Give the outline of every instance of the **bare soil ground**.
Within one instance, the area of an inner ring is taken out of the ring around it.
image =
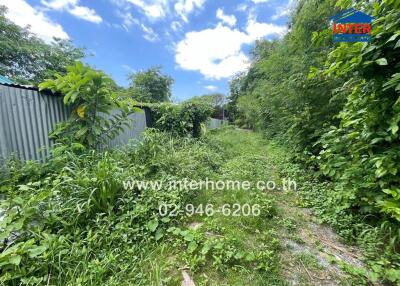
[[[279,207],[283,220],[290,218],[296,225],[280,234],[284,248],[282,255],[282,272],[288,281],[293,285],[351,285],[351,282],[347,280],[347,274],[340,269],[339,264],[344,263],[362,269],[364,265],[361,259],[362,255],[357,248],[343,243],[338,235],[328,226],[320,224],[317,221],[311,210],[297,207],[293,198],[294,194],[286,194],[283,199],[278,197]]]

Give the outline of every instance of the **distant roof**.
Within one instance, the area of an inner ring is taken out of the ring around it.
[[[9,79],[1,75],[0,76],[0,84],[16,84],[16,83]]]

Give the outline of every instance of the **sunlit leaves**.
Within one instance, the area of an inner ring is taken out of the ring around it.
[[[0,6],[0,74],[8,77],[22,84],[31,84],[35,85],[47,78],[51,77],[56,73],[66,73],[65,67],[84,57],[83,49],[74,47],[69,40],[54,39],[51,44],[44,42],[31,32],[28,27],[23,28],[19,26],[5,16],[4,6]]]
[[[115,83],[108,76],[101,72],[84,65],[78,61],[75,65],[67,67],[67,74],[63,76],[57,74],[53,80],[47,80],[39,85],[40,90],[50,90],[61,94],[64,96],[63,100],[66,105],[71,106],[73,111],[68,121],[60,124],[57,129],[53,132],[53,137],[60,141],[72,143],[77,142],[81,143],[92,148],[96,148],[106,140],[113,138],[120,133],[129,121],[126,117],[128,113],[137,111],[134,100],[127,97],[120,97],[114,92]],[[109,115],[113,110],[120,110],[116,114]]]
[[[383,66],[384,65],[388,65],[388,63],[386,59],[384,58],[379,58],[381,59],[377,59],[376,62],[377,64]]]
[[[325,70],[325,75],[346,75],[351,77],[347,85],[348,93],[346,106],[339,115],[341,122],[340,126],[331,133],[323,135],[322,143],[326,146],[321,154],[323,172],[330,176],[335,172],[335,179],[346,188],[353,189],[359,199],[351,204],[373,213],[381,212],[400,221],[399,210],[399,197],[396,192],[400,183],[398,178],[400,151],[397,143],[399,139],[400,105],[399,93],[400,89],[400,76],[396,69],[400,55],[396,47],[396,41],[399,35],[400,25],[400,11],[395,10],[393,1],[383,1],[379,6],[375,5],[373,12],[376,19],[373,24],[373,39],[371,43],[360,45],[356,44],[340,45],[331,54]],[[343,156],[346,163],[342,165],[337,163],[343,162]]]

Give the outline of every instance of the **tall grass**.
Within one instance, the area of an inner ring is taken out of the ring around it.
[[[79,150],[63,147],[54,150],[54,157],[46,164],[30,163],[23,164],[12,159],[8,164],[7,172],[3,172],[0,178],[0,191],[6,197],[1,203],[1,208],[5,210],[5,215],[0,224],[0,285],[117,285],[145,285],[149,278],[138,268],[146,258],[146,251],[151,251],[150,245],[162,238],[169,226],[175,224],[176,220],[163,220],[158,214],[158,206],[162,203],[182,204],[192,195],[188,191],[170,190],[163,189],[159,191],[124,190],[122,181],[132,179],[145,179],[198,178],[212,175],[219,167],[221,156],[205,139],[197,140],[186,138],[179,138],[150,129],[143,135],[143,139],[119,150],[102,152]],[[161,275],[156,263],[152,263],[152,280],[159,281]],[[149,221],[158,227],[149,227]]]

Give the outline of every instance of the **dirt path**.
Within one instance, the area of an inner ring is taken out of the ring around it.
[[[174,243],[183,246],[170,256],[175,257],[170,274],[180,278],[166,285],[219,286],[224,285],[251,286],[308,285],[354,285],[348,275],[341,269],[346,265],[352,268],[364,267],[358,250],[342,243],[339,237],[327,226],[319,224],[311,211],[297,206],[298,199],[295,192],[278,190],[268,191],[253,188],[249,191],[199,191],[191,202],[195,206],[211,204],[216,210],[227,204],[251,205],[260,204],[263,214],[259,216],[225,216],[220,211],[210,216],[196,215],[185,218],[182,227],[176,232],[185,235],[183,243]],[[229,131],[216,133],[215,138],[225,149],[227,159],[214,179],[224,179],[249,180],[253,182],[260,180],[275,180],[278,185],[282,182],[278,175],[271,156],[271,150],[264,139],[258,134],[246,131]]]
[[[284,250],[281,255],[282,259],[282,273],[290,283],[292,285],[351,285],[347,278],[347,274],[341,270],[340,265],[348,265],[358,268],[363,268],[364,264],[361,260],[361,254],[358,249],[342,243],[340,237],[328,226],[319,224],[313,215],[311,210],[297,207],[295,204],[295,194],[291,193],[287,193],[282,196],[276,195],[279,206],[282,221],[287,222],[283,227],[287,229],[281,232],[281,239],[284,246]]]

